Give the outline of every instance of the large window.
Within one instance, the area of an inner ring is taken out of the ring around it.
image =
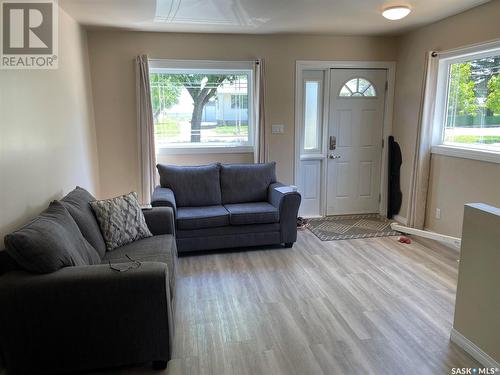
[[[161,152],[173,153],[177,152],[213,149],[219,152],[237,151],[253,151],[252,77],[253,72],[251,62],[221,62],[154,60],[150,64],[150,79],[156,147]]]
[[[462,155],[467,156],[465,152],[469,150],[476,155],[481,152],[486,153],[500,153],[500,48],[493,48],[480,50],[476,47],[469,53],[462,51],[461,55],[446,55],[440,58],[439,62],[436,107],[434,120],[437,143],[452,149],[460,149],[465,151]]]

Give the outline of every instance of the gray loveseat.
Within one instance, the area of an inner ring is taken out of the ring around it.
[[[276,181],[275,162],[262,164],[213,164],[201,166],[175,166],[158,164],[160,184],[153,193],[152,207],[168,206],[174,210],[176,229],[176,240],[179,253],[215,249],[280,244],[291,247],[297,238],[296,220],[301,198],[300,194],[291,188]]]
[[[84,238],[98,254],[96,265],[67,266],[50,273],[38,274],[24,271],[5,250],[0,252],[0,346],[2,361],[9,374],[39,374],[82,371],[153,361],[155,367],[165,367],[170,355],[173,332],[173,312],[177,254],[174,236],[173,211],[169,208],[156,208],[144,211],[146,222],[153,235],[108,252],[89,203],[94,198],[83,189],[77,188],[60,201],[74,220]],[[109,267],[127,269],[129,260],[127,256],[142,263],[139,267],[120,272]],[[55,229],[47,228],[48,233]]]

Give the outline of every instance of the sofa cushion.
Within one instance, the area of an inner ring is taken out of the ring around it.
[[[142,239],[117,248],[113,251],[106,253],[102,260],[102,263],[126,263],[131,262],[127,255],[134,260],[141,262],[160,262],[168,265],[170,286],[172,297],[175,290],[176,261],[177,257],[177,250],[174,236],[169,234],[164,235],[158,235]]]
[[[279,212],[276,207],[266,202],[253,202],[251,203],[229,204],[224,206],[229,213],[229,220],[232,225],[240,225],[257,224],[274,223],[279,222]]]
[[[221,181],[222,203],[225,204],[255,202],[267,201],[268,188],[270,184],[276,182],[275,163],[256,164],[225,164],[221,165]]]
[[[61,202],[68,211],[78,226],[84,237],[96,250],[102,259],[106,251],[106,246],[94,213],[89,203],[96,200],[87,190],[77,186],[76,188],[61,199]]]
[[[117,263],[130,262],[126,255],[135,260],[141,261],[161,262],[171,264],[175,255],[175,246],[173,246],[174,239],[173,235],[167,234],[165,235],[159,235],[138,240],[115,249],[115,251],[107,252],[103,258],[101,263],[108,263],[109,260],[113,263]]]
[[[95,213],[104,239],[106,244],[106,249],[110,251],[124,245],[146,237],[151,237],[152,235],[146,223],[144,216],[137,199],[137,195],[134,191],[125,195],[109,199],[90,202],[91,207]]]
[[[222,206],[218,205],[218,206],[188,207],[182,207],[177,209],[177,216],[176,223],[178,229],[185,230],[208,228],[229,225],[229,212]]]
[[[83,236],[71,215],[59,201],[53,201],[44,212],[20,229],[6,236],[4,240],[6,245],[6,249],[9,254],[22,268],[35,273],[50,273],[67,266],[78,266],[100,264],[100,257],[96,251]]]
[[[221,205],[220,172],[220,164],[214,164],[199,166],[175,166],[158,164],[157,167],[160,177],[160,183],[162,187],[171,189],[174,193],[176,205],[179,207],[186,206],[202,206]]]

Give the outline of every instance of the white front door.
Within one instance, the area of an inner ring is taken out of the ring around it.
[[[331,69],[329,115],[328,125],[327,164],[327,215],[373,213],[379,213],[382,150],[384,111],[387,73],[385,69]]]

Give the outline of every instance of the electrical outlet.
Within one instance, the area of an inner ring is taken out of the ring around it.
[[[284,132],[284,125],[282,124],[272,124],[272,134],[283,134]]]
[[[436,208],[435,217],[435,218],[439,220],[441,217],[441,212],[440,208]]]

